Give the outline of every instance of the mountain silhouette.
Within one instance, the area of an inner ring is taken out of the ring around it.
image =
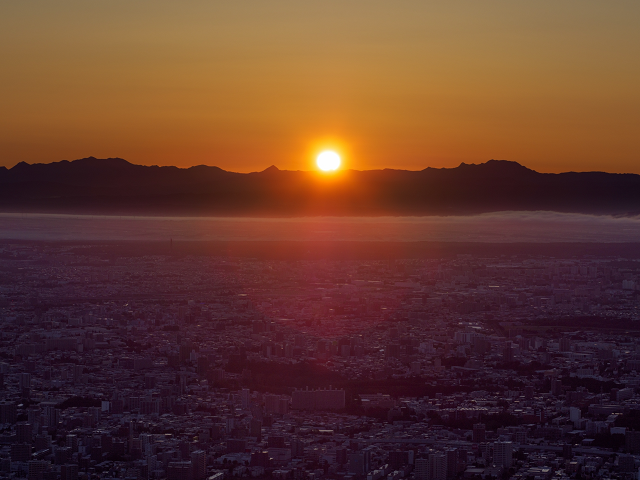
[[[630,215],[640,212],[640,175],[597,172],[540,173],[512,161],[493,160],[480,164],[462,164],[454,168],[428,168],[418,171],[388,169],[363,171],[347,170],[327,175],[316,172],[278,170],[274,165],[260,172],[238,173],[203,165],[186,168],[135,165],[119,158],[90,158],[44,164],[19,163],[10,169],[0,166],[0,211],[13,212],[180,215],[264,215],[281,216],[306,215],[456,215],[513,210],[541,210],[578,213]]]

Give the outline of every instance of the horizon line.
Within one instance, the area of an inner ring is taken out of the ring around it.
[[[345,168],[330,172],[325,172],[313,169],[305,170],[282,169],[273,164],[261,170],[254,170],[243,172],[239,171],[227,170],[216,165],[204,164],[196,164],[189,166],[165,165],[138,163],[134,163],[122,157],[110,157],[102,158],[90,156],[71,160],[65,159],[46,162],[36,162],[30,163],[23,160],[16,163],[12,166],[0,165],[0,170],[3,169],[10,171],[22,164],[31,166],[40,165],[49,165],[61,163],[72,163],[85,160],[119,160],[127,163],[133,166],[140,166],[152,168],[176,168],[180,170],[187,170],[200,167],[215,168],[227,173],[242,174],[242,175],[259,173],[263,173],[272,170],[283,172],[308,173],[319,174],[329,176],[338,175],[342,172],[360,172],[391,171],[420,172],[431,169],[436,170],[451,170],[467,166],[478,166],[493,162],[513,164],[536,173],[554,175],[572,173],[601,173],[615,175],[640,175],[640,173],[630,172],[613,172],[602,170],[593,170],[581,171],[571,170],[555,172],[549,172],[536,170],[514,160],[500,159],[491,159],[478,163],[468,163],[464,161],[460,162],[457,166],[449,167],[436,167],[428,166],[417,170],[389,167],[366,169]]]

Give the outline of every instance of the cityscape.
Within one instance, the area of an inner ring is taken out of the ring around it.
[[[182,253],[177,249],[158,254],[124,252],[104,243],[4,242],[0,247],[0,381],[0,478],[40,480],[166,479],[387,480],[637,478],[640,465],[640,416],[639,261],[614,255],[575,255],[564,258],[535,254],[455,254],[434,258],[381,258],[368,260],[282,259]]]
[[[331,0],[315,1],[33,0],[0,3],[0,480],[640,480],[640,5],[638,0],[445,1]]]

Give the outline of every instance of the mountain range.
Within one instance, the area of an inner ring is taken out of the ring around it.
[[[238,173],[203,165],[186,168],[135,165],[121,158],[89,158],[43,164],[20,163],[9,169],[0,166],[0,212],[15,212],[160,215],[258,215],[281,216],[316,215],[461,215],[500,211],[537,210],[597,214],[634,215],[640,213],[640,175],[597,172],[540,173],[512,161],[493,160],[480,164],[462,164],[454,168],[428,168],[418,171],[388,169],[360,171],[346,170],[331,174],[317,172],[280,170],[273,165],[262,172]]]

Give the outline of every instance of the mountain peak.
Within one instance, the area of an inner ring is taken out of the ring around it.
[[[498,160],[492,159],[486,162],[477,164],[468,164],[463,162],[457,167],[451,170],[457,170],[461,171],[482,173],[490,175],[507,175],[530,174],[539,173],[534,170],[528,168],[515,161],[505,160]]]
[[[480,167],[503,168],[514,168],[530,170],[530,169],[526,167],[515,161],[507,160],[491,159],[483,163],[474,164],[474,163],[468,164],[464,162],[461,162],[458,168],[471,167]]]
[[[24,208],[34,211],[79,212],[146,212],[179,214],[294,215],[449,215],[511,210],[545,210],[571,212],[621,214],[640,211],[640,175],[631,174],[623,176],[604,173],[542,174],[513,161],[493,160],[478,164],[462,163],[454,168],[430,168],[420,171],[390,169],[371,171],[349,171],[347,189],[344,182],[334,182],[312,172],[281,170],[274,165],[249,175],[223,171],[217,167],[199,166],[189,168],[137,166],[119,158],[100,159],[88,157],[83,159],[45,164],[20,163],[8,171],[0,169],[0,211]]]
[[[106,158],[102,159],[91,156],[84,158],[75,160],[69,163],[73,165],[90,165],[111,166],[115,166],[134,165],[126,160],[118,157],[111,158]]]

